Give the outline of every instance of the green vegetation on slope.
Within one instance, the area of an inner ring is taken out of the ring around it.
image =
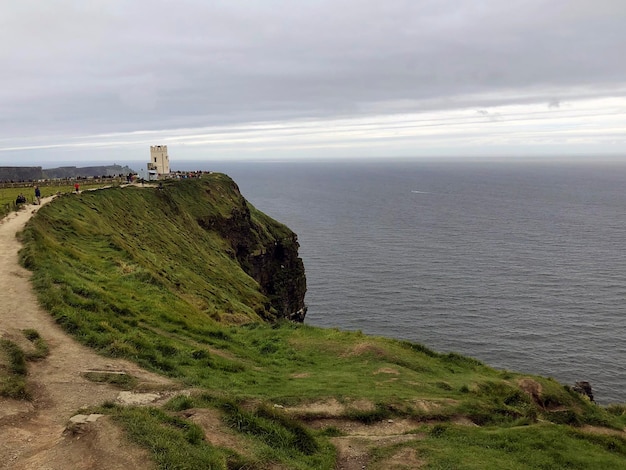
[[[117,188],[61,198],[40,210],[23,232],[22,262],[34,272],[33,281],[42,303],[60,324],[81,342],[111,356],[126,358],[205,391],[203,395],[175,400],[168,410],[104,407],[125,425],[133,437],[155,451],[155,459],[162,468],[190,468],[183,456],[206,460],[206,468],[263,468],[273,462],[281,468],[333,468],[334,455],[328,438],[338,432],[331,426],[318,432],[307,428],[306,422],[331,416],[366,423],[405,417],[423,423],[414,432],[426,432],[426,438],[397,445],[414,449],[428,462],[427,468],[480,468],[479,462],[494,462],[493,468],[586,468],[585,461],[626,463],[621,451],[626,444],[622,435],[600,437],[573,429],[588,424],[620,430],[625,425],[622,408],[606,411],[553,380],[498,371],[458,354],[439,354],[417,344],[277,320],[277,311],[258,283],[243,270],[248,255],[257,256],[278,241],[294,238],[287,228],[247,205],[228,176],[216,174],[201,181],[170,182],[163,189]],[[246,456],[235,449],[213,451],[184,416],[174,414],[188,408],[218,411],[224,423],[250,445]],[[308,411],[299,405],[332,401],[344,405],[341,412]],[[562,445],[542,451],[534,442],[561,435]],[[398,448],[392,446],[372,453],[373,462]],[[538,449],[542,459],[528,460],[524,454]],[[481,427],[462,427],[452,424],[460,419]],[[288,413],[271,409],[271,405],[294,408]],[[252,224],[242,224],[240,219],[249,213]]]
[[[30,399],[30,393],[28,390],[26,379],[27,371],[27,361],[36,361],[45,358],[48,354],[48,344],[42,339],[37,331],[32,329],[23,330],[24,337],[30,342],[25,352],[23,348],[18,345],[16,341],[4,338],[0,339],[0,397],[5,397],[17,399]]]
[[[27,391],[25,378],[27,371],[25,356],[23,352],[18,345],[11,341],[6,339],[0,339],[0,396],[19,399],[30,398]]]
[[[0,217],[3,217],[11,211],[16,209],[15,202],[18,195],[22,194],[27,198],[27,203],[21,207],[27,206],[35,202],[34,191],[34,187],[36,183],[30,183],[20,187],[9,187],[0,189]],[[42,197],[47,197],[57,194],[70,193],[74,191],[74,187],[72,182],[67,181],[63,182],[48,182],[40,186]],[[105,186],[105,183],[94,183],[87,180],[80,182],[81,186],[81,190],[86,189],[91,189]]]
[[[180,400],[168,407],[168,411],[153,408],[123,407],[109,403],[94,411],[111,415],[114,419],[123,424],[132,440],[154,450],[155,459],[160,468],[170,468],[194,470],[199,468],[222,469],[248,469],[281,468],[296,470],[333,468],[335,452],[329,442],[319,433],[313,433],[300,423],[265,405],[251,410],[243,408],[236,401],[204,397],[199,400],[207,407],[211,407],[214,413],[221,415],[224,425],[230,428],[240,448],[233,449],[209,445],[204,438],[204,432],[195,424],[184,418],[180,411],[187,409]],[[282,466],[276,467],[278,461]]]

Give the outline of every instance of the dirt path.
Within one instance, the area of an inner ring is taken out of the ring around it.
[[[90,425],[84,433],[76,434],[64,433],[69,420],[80,408],[117,400],[121,391],[108,385],[88,381],[81,375],[91,370],[106,371],[123,371],[138,378],[142,387],[154,391],[171,389],[172,385],[167,379],[140,369],[130,362],[103,357],[77,343],[63,332],[39,306],[29,281],[30,272],[18,265],[18,251],[21,245],[16,238],[16,233],[22,230],[26,222],[41,206],[30,205],[16,213],[12,213],[0,221],[0,337],[8,338],[19,344],[26,344],[21,330],[28,328],[36,329],[49,345],[50,353],[46,359],[29,365],[28,381],[33,395],[32,401],[19,401],[0,398],[0,468],[21,469],[89,469],[146,468],[146,457],[143,450],[137,449],[124,442],[116,428],[104,418]],[[49,202],[50,198],[46,198],[43,203]]]

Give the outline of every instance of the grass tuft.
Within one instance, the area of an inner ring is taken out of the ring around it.
[[[32,329],[23,329],[22,332],[26,338],[34,345],[34,351],[28,351],[26,354],[26,359],[30,361],[37,361],[46,358],[49,354],[49,348],[47,343],[39,334],[36,330]]]
[[[123,390],[131,390],[135,388],[138,382],[136,378],[131,375],[124,373],[116,373],[104,371],[90,371],[82,374],[86,379],[93,382],[110,384]]]
[[[27,373],[26,358],[24,353],[16,343],[6,339],[0,339],[0,396],[15,399],[30,399],[30,394],[27,388],[25,377]]]

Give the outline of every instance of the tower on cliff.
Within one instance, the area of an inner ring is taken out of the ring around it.
[[[150,147],[150,161],[147,165],[148,175],[149,173],[149,179],[156,179],[170,173],[169,158],[166,145],[156,145]]]

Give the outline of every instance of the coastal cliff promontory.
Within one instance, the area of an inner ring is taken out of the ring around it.
[[[45,280],[58,284],[63,283],[73,294],[60,300],[71,305],[78,301],[76,296],[86,301],[95,301],[103,295],[124,286],[131,292],[158,286],[174,301],[188,303],[187,311],[196,311],[222,323],[245,323],[259,319],[273,321],[283,318],[303,322],[306,311],[304,300],[306,285],[303,263],[299,257],[297,237],[290,229],[257,210],[242,196],[236,184],[225,174],[210,174],[200,178],[165,182],[160,187],[142,186],[86,191],[79,195],[65,195],[43,210],[27,229],[25,236],[45,244],[52,244],[58,247],[48,256],[26,249],[22,255],[27,266],[34,267],[45,265],[53,268],[54,278]],[[67,270],[62,269],[64,254],[71,263],[81,264],[85,277],[75,289],[66,279]],[[98,270],[104,268],[108,275],[93,279],[93,288],[85,286],[96,266]],[[58,321],[73,323],[72,316],[64,312]],[[109,302],[103,301],[100,308],[107,310]],[[90,250],[79,249],[86,241]],[[127,297],[128,293],[120,292],[120,296]],[[62,230],[49,230],[58,226]]]
[[[198,222],[204,229],[215,231],[230,243],[234,256],[244,271],[258,282],[263,293],[268,296],[271,306],[275,310],[278,317],[303,322],[306,312],[304,300],[306,289],[306,281],[303,263],[299,257],[297,235],[285,226],[273,220],[253,207],[244,199],[235,183],[221,185],[213,189],[218,192],[220,198],[229,197],[232,204],[230,211],[225,213],[209,211],[205,214],[197,214]],[[206,188],[207,197],[213,194],[212,189]]]

